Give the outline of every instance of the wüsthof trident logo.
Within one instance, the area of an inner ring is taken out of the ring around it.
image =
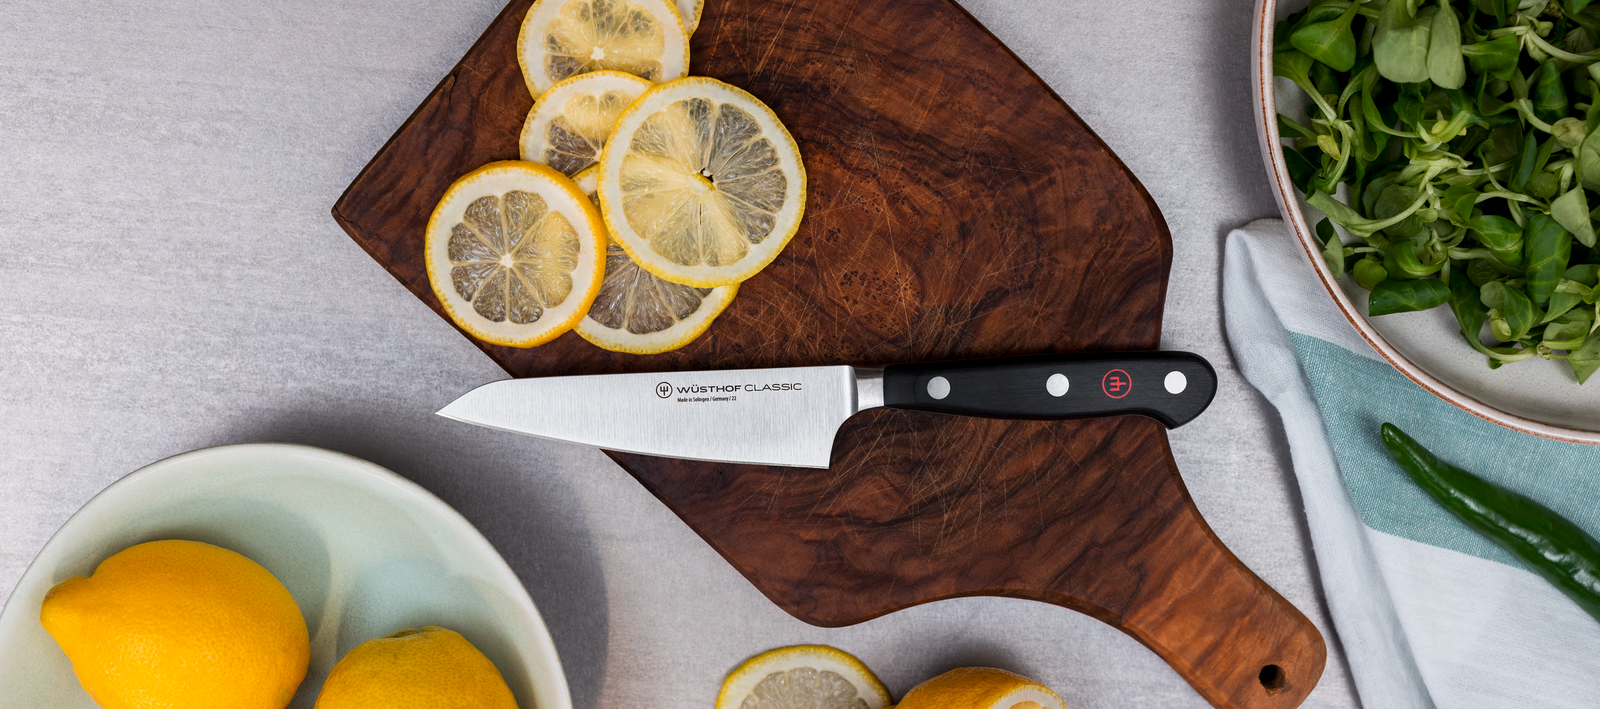
[[[661,382],[656,385],[655,389],[659,398],[669,398],[672,394],[672,388],[670,384],[666,382]]]
[[[1120,369],[1113,369],[1104,375],[1102,381],[1102,389],[1106,396],[1113,399],[1119,399],[1124,397],[1131,391],[1132,381],[1128,373]]]

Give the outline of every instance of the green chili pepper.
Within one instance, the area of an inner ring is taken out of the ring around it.
[[[1527,266],[1527,285],[1528,295],[1534,305],[1544,307],[1554,292],[1560,278],[1567,268],[1570,257],[1572,235],[1549,215],[1535,212],[1529,217],[1524,234],[1525,262]]]
[[[1392,424],[1386,423],[1381,426],[1382,439],[1391,456],[1403,471],[1449,512],[1512,554],[1578,604],[1586,612],[1600,621],[1600,542],[1579,527],[1532,499],[1497,486],[1440,459]]]

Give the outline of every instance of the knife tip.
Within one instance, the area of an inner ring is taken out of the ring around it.
[[[434,412],[435,415],[449,419],[458,421],[462,420],[460,416],[459,405],[461,400],[459,398],[440,409]]]
[[[438,416],[469,424],[480,425],[482,409],[486,402],[484,394],[498,389],[507,383],[517,381],[513,379],[504,379],[480,385],[456,398],[448,404],[434,413]],[[486,400],[492,402],[495,397],[491,396]]]

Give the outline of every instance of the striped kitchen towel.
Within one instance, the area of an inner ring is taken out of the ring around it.
[[[1272,403],[1282,420],[1303,500],[1316,561],[1333,621],[1364,706],[1374,709],[1600,708],[1600,623],[1507,553],[1454,518],[1410,480],[1389,458],[1379,438],[1379,425],[1391,421],[1447,461],[1537,500],[1600,537],[1600,448],[1553,441],[1512,431],[1475,417],[1431,395],[1382,360],[1343,317],[1316,280],[1305,253],[1281,220],[1260,220],[1227,235],[1223,274],[1226,330],[1235,359],[1246,379]]]

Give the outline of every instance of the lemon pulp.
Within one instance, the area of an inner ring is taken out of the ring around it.
[[[683,266],[720,266],[739,262],[756,245],[770,236],[789,187],[772,142],[762,135],[753,117],[739,106],[693,97],[673,104],[646,119],[631,141],[620,172],[624,216],[655,252]]]
[[[547,130],[546,139],[549,143],[542,156],[543,162],[566,174],[571,175],[595,163],[616,116],[636,98],[621,91],[611,91],[597,96],[589,95],[577,96],[567,102],[561,115],[552,120]]]
[[[616,71],[597,71],[578,75],[555,84],[535,102],[524,124],[520,144],[522,159],[547,164],[561,173],[571,176],[596,163],[618,117],[637,97],[653,86],[650,82],[634,75]]]
[[[572,291],[572,272],[577,268],[580,244],[577,232],[561,214],[550,211],[542,196],[514,189],[500,196],[486,195],[470,203],[462,220],[451,227],[448,251],[452,287],[482,318],[499,323],[530,324],[540,319],[546,309],[563,303]]]
[[[545,165],[521,161],[504,161],[489,164],[457,180],[445,193],[428,222],[424,247],[425,263],[431,287],[450,319],[470,335],[493,344],[520,347],[538,346],[574,327],[597,293],[603,270],[605,227],[596,209],[568,178]]]
[[[807,667],[800,667],[794,669],[770,673],[759,681],[740,705],[740,709],[791,709],[803,707],[823,707],[831,709],[868,709],[868,704],[859,694],[855,686],[835,672]]]
[[[587,72],[613,70],[634,74],[657,84],[679,78],[687,73],[689,57],[689,31],[673,0],[538,0],[525,16],[518,40],[519,65],[532,95],[536,98],[562,80]]]
[[[725,679],[715,709],[884,709],[892,703],[888,692],[870,670],[856,658],[835,648],[819,645],[803,645],[774,649],[748,660]]]
[[[733,299],[739,289],[737,284],[712,288],[698,288],[665,281],[639,266],[615,241],[608,238],[605,271],[599,293],[584,319],[576,327],[578,334],[591,343],[608,350],[640,354],[655,354],[680,348],[702,335]],[[575,176],[574,181],[593,201],[598,169],[592,166]]]
[[[700,287],[728,285],[748,279],[772,261],[797,232],[805,208],[806,173],[795,141],[770,108],[745,91],[713,79],[689,76],[645,91],[618,119],[600,159],[599,195],[605,218],[614,237],[643,268],[668,281]]]
[[[625,0],[580,0],[565,5],[549,28],[545,70],[551,79],[558,81],[577,74],[604,69],[620,70],[654,81],[661,80],[663,68],[660,58],[665,48],[665,30],[658,18]]]

